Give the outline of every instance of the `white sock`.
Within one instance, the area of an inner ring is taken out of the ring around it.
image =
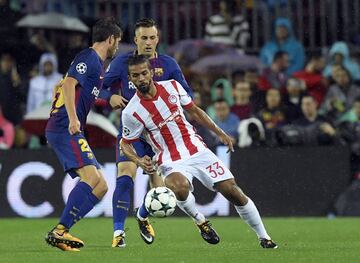
[[[201,224],[201,223],[205,222],[205,216],[201,213],[200,213],[196,207],[195,202],[195,198],[194,196],[190,191],[189,194],[186,200],[184,201],[177,201],[177,203],[178,207],[194,220],[197,224]]]
[[[122,230],[115,230],[114,233],[114,237],[115,237],[125,232]]]
[[[255,205],[252,200],[248,197],[248,202],[246,205],[242,206],[235,206],[236,211],[237,211],[240,216],[256,233],[259,239],[260,238],[271,239],[269,235],[267,233],[259,213]]]

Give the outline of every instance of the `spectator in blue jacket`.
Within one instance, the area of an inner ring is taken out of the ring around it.
[[[349,50],[348,46],[345,42],[339,41],[340,42],[335,42],[332,46],[329,52],[329,62],[325,68],[323,74],[325,77],[329,77],[333,75],[333,67],[336,66],[340,66],[346,69],[350,74],[352,79],[356,81],[360,80],[360,68],[358,63],[351,59]]]
[[[272,40],[265,43],[261,50],[260,54],[260,58],[263,63],[268,66],[271,65],[275,53],[279,51],[284,51],[289,54],[290,64],[286,74],[290,75],[295,72],[303,69],[305,61],[305,55],[303,45],[298,41],[294,38],[291,22],[286,18],[276,18],[274,26],[274,32]]]

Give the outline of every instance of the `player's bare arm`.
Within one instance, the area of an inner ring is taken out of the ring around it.
[[[66,110],[69,118],[69,126],[68,130],[71,135],[78,133],[80,133],[80,123],[77,116],[75,106],[75,88],[78,82],[77,80],[71,77],[66,77],[62,86]]]
[[[128,143],[123,140],[121,140],[120,145],[122,152],[133,162],[138,166],[140,166],[147,174],[152,175],[155,171],[155,170],[154,166],[150,157],[146,155],[143,157],[139,157],[135,151],[131,143]]]
[[[115,94],[111,96],[109,102],[112,108],[115,109],[124,108],[126,105],[128,101],[129,100],[127,100],[123,97],[119,95]]]
[[[194,104],[191,105],[191,106],[186,109],[186,110],[196,122],[212,131],[218,136],[220,140],[223,144],[228,146],[230,151],[234,152],[233,143],[231,137],[226,134],[222,129],[218,127],[204,111],[200,108]]]

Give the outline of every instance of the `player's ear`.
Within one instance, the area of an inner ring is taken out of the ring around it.
[[[138,37],[134,36],[134,42],[137,46],[137,38]]]
[[[112,35],[108,37],[107,42],[110,44],[108,45],[112,45],[115,40],[115,36],[113,35]]]

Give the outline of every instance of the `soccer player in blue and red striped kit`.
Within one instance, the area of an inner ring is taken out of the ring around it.
[[[154,20],[146,18],[138,21],[135,25],[135,34],[134,41],[136,45],[136,50],[123,55],[117,56],[111,63],[105,74],[104,87],[121,87],[121,101],[119,102],[119,97],[112,97],[110,103],[114,108],[114,104],[121,104],[124,108],[127,102],[132,98],[136,91],[136,88],[132,82],[128,80],[128,69],[127,62],[130,56],[134,54],[144,55],[148,57],[154,74],[153,80],[157,81],[174,79],[180,83],[191,97],[192,92],[182,73],[180,68],[175,59],[167,55],[159,54],[155,51],[159,40],[159,34],[157,26]],[[133,181],[136,175],[138,165],[131,161],[121,153],[119,145],[122,135],[122,129],[120,126],[116,147],[117,176],[116,187],[113,196],[113,208],[114,234],[112,247],[125,247],[125,237],[124,226],[130,204],[130,195],[134,185]],[[142,205],[137,213],[137,217],[140,229],[140,235],[146,243],[151,244],[154,240],[155,233],[147,218],[148,213]],[[141,156],[154,156],[150,146],[143,138],[141,140],[132,144],[136,151]],[[164,184],[160,176],[154,175],[150,175],[149,179],[152,186],[163,186]]]
[[[79,53],[72,62],[65,77],[56,88],[49,120],[46,129],[46,138],[58,157],[65,171],[73,177],[80,177],[80,180],[69,194],[67,202],[58,224],[48,233],[45,239],[48,244],[65,251],[77,251],[84,246],[84,242],[70,234],[69,230],[74,224],[85,216],[99,201],[105,194],[107,190],[107,185],[101,172],[100,167],[93,153],[88,144],[83,132],[87,116],[96,99],[103,96],[102,88],[104,75],[103,63],[105,59],[113,57],[118,48],[118,44],[121,38],[122,30],[114,18],[106,18],[98,21],[93,28],[93,45]]]

